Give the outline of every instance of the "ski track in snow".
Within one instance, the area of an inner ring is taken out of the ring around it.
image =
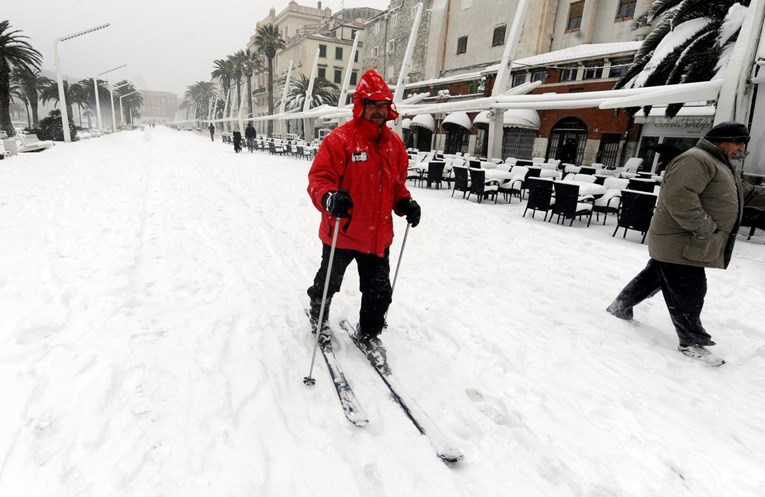
[[[593,496],[755,496],[763,494],[765,355],[760,313],[765,272],[763,238],[739,242],[729,271],[708,271],[709,293],[703,317],[728,365],[710,370],[681,357],[660,295],[637,308],[635,323],[620,322],[604,312],[605,306],[648,259],[636,233],[611,239],[614,224],[569,227],[521,216],[524,205],[467,202],[447,192],[409,187],[423,207],[423,224],[410,232],[384,338],[397,379],[466,454],[465,462],[449,467],[439,461],[338,326],[334,326],[336,352],[371,423],[362,430],[344,421],[323,362],[316,359],[314,388],[303,386],[314,345],[304,316],[305,292],[319,263],[318,217],[305,192],[309,162],[259,153],[234,154],[232,148],[188,132],[151,128],[70,144],[0,162],[0,387],[0,495],[51,496],[122,495],[126,496],[445,495]],[[353,264],[332,306],[331,319],[358,319],[358,281]],[[398,219],[391,261],[395,268],[405,224]]]

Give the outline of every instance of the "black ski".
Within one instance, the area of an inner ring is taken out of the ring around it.
[[[364,426],[368,423],[368,419],[363,410],[346,378],[334,353],[331,342],[318,346],[324,358],[334,385],[342,408],[347,419],[356,426]],[[305,313],[308,314],[308,309]]]
[[[430,418],[416,403],[412,397],[405,394],[400,384],[387,366],[382,367],[369,361],[404,412],[420,433],[426,437],[436,452],[439,458],[447,462],[454,463],[464,459],[464,455],[452,445],[446,436],[433,422]],[[355,328],[346,320],[341,320],[340,325],[350,336],[352,340],[359,350],[366,355],[364,347],[355,339]]]

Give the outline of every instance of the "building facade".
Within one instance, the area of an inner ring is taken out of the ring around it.
[[[139,90],[143,100],[143,105],[141,109],[141,120],[145,123],[153,123],[165,124],[171,122],[175,119],[179,104],[177,95],[170,92],[161,92],[145,90]]]

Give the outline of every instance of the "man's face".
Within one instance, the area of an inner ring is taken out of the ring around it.
[[[384,125],[387,120],[389,107],[390,107],[390,102],[386,101],[366,101],[363,114],[363,117],[368,120],[373,122],[379,126]]]
[[[745,152],[748,144],[741,142],[719,142],[715,144],[719,148],[724,151],[729,160],[735,159]]]

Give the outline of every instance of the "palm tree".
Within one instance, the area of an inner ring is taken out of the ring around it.
[[[94,94],[96,93],[92,79],[84,79],[79,81],[79,85],[86,91],[87,97],[87,101],[85,105],[85,114],[88,119],[88,126],[90,127],[91,123],[90,118],[93,116],[97,116],[97,109],[96,98],[99,99],[99,104],[104,112],[110,104],[110,93],[108,87],[108,82],[97,78],[96,82],[98,97]],[[99,124],[103,127],[103,122]]]
[[[252,94],[252,77],[255,72],[259,72],[263,70],[260,60],[260,55],[249,51],[250,50],[241,50],[235,54],[242,67],[243,74],[245,78],[248,109],[248,116],[253,117]]]
[[[60,101],[58,86],[56,81],[51,81],[49,85],[42,90],[39,97],[41,103],[45,104],[49,101],[55,101],[57,106]],[[65,79],[63,82],[64,92],[67,108],[67,114],[73,117],[74,115],[72,108],[73,99],[75,96],[71,94],[71,85]]]
[[[224,117],[229,102],[228,97],[231,85],[231,81],[233,70],[233,63],[228,59],[218,59],[213,61],[214,69],[211,73],[211,76],[220,80],[224,95],[226,100],[222,114]]]
[[[83,86],[80,82],[70,85],[70,89],[66,96],[67,101],[71,101],[71,105],[76,105],[80,114],[79,122],[82,129],[82,111],[83,107],[87,106],[89,102],[88,85]],[[90,122],[88,122],[88,127],[90,127]],[[87,83],[87,79],[83,81]]]
[[[207,110],[208,110],[212,100],[216,97],[215,86],[212,82],[203,81],[199,81],[188,87],[185,93],[184,104],[182,108],[190,106],[192,103],[196,103],[196,112],[193,118],[195,119],[207,117]]]
[[[25,103],[27,103],[31,111],[31,116],[30,127],[37,125],[39,121],[38,106],[39,94],[48,86],[52,83],[51,79],[40,75],[39,70],[20,67],[15,67],[12,74],[12,80],[18,85],[25,96]]]
[[[232,79],[235,81],[237,90],[237,106],[241,107],[241,81],[244,74],[244,68],[245,60],[247,57],[244,50],[241,50],[230,56],[228,58],[231,62],[233,68],[232,75]]]
[[[119,105],[119,97],[126,96],[120,100],[122,100],[122,105],[124,109],[126,119],[131,125],[132,123],[131,117],[140,117],[140,110],[143,104],[143,99],[139,92],[138,93],[134,85],[126,80],[123,80],[116,83],[116,86],[125,85],[117,89],[115,92],[117,99],[117,105]]]
[[[339,89],[335,84],[324,78],[317,78],[314,82],[310,107],[316,107],[324,104],[333,105],[337,105]],[[305,102],[305,96],[309,86],[310,80],[307,76],[300,74],[295,78],[291,78],[290,85],[287,94],[287,101],[286,106],[288,110],[297,108],[302,109]],[[286,81],[282,79],[281,83],[284,84]]]
[[[0,21],[0,129],[4,130],[9,136],[15,136],[15,131],[11,121],[10,111],[11,67],[25,68],[30,70],[39,68],[42,61],[42,55],[27,42],[27,36],[20,35],[18,30],[11,30],[9,20]]]
[[[744,17],[741,10],[749,5],[749,0],[655,0],[651,7],[634,22],[633,29],[650,24],[654,27],[639,49],[632,64],[616,84],[615,88],[631,88],[704,81],[718,78],[727,64],[731,49],[737,40]],[[673,118],[684,104],[674,104],[667,107],[666,115]]]
[[[269,115],[273,115],[274,106],[273,85],[273,60],[277,52],[285,48],[285,41],[281,38],[279,30],[272,24],[268,24],[257,28],[254,44],[260,52],[264,53],[268,61],[268,103]],[[273,122],[269,119],[267,127],[268,134],[271,135],[273,130]]]

